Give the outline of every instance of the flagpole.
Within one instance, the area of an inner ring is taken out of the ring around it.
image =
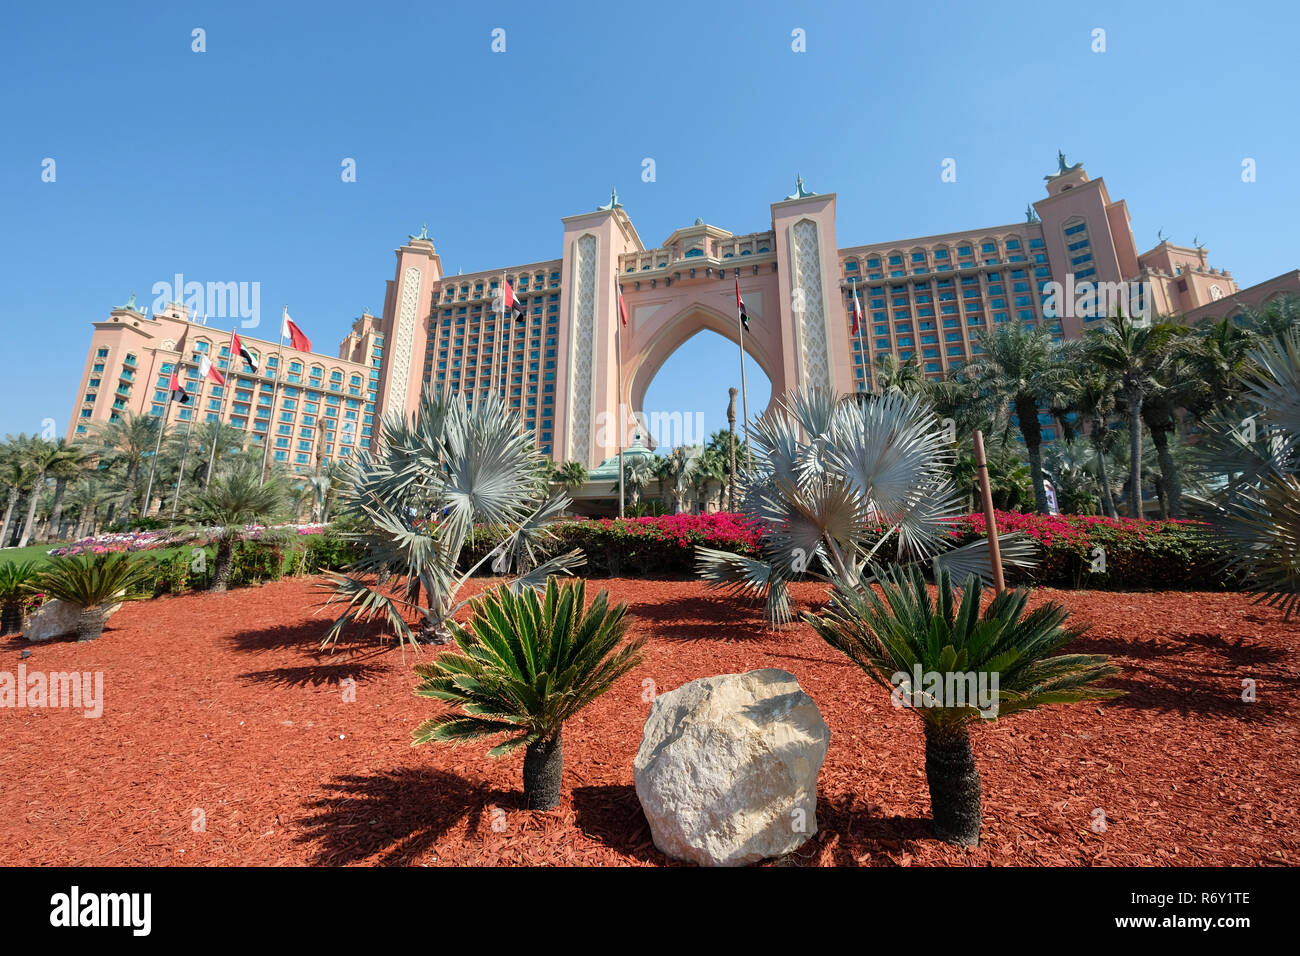
[[[739,269],[737,268],[735,272],[737,295],[737,314],[740,354],[740,367],[742,386],[742,412],[744,420],[746,447],[747,468],[752,471],[752,454],[749,430],[749,418],[747,408],[747,391],[745,367],[744,361],[745,355],[743,338],[744,334],[744,326],[741,316],[742,311],[739,299],[738,281]]]
[[[219,439],[219,434],[230,390],[234,387],[232,383],[228,382],[223,386],[223,395],[218,412],[218,420],[215,425],[210,455],[204,482],[205,491],[209,487],[215,460],[215,452]],[[234,379],[236,365],[238,358],[234,351],[234,342],[236,333],[232,327],[231,339],[228,348],[230,360],[227,372]]]
[[[869,369],[867,362],[867,353],[863,339],[862,327],[865,323],[865,313],[859,316],[856,314],[862,311],[856,290],[856,275],[851,280],[854,299],[855,324],[857,328],[857,335],[859,350],[859,357],[863,366],[863,377],[862,390],[866,392],[866,376]]]
[[[618,518],[625,518],[625,477],[624,454],[624,424],[621,413],[623,393],[621,339],[621,330],[623,322],[622,311],[618,306],[621,293],[616,271],[615,283],[616,301],[616,311],[620,314],[616,315],[616,353],[617,387],[616,403],[618,464],[619,473],[618,482],[619,503]]]
[[[173,506],[169,526],[175,523],[182,484],[184,476],[184,469],[188,454],[188,446],[194,418],[192,413],[186,429],[182,455],[179,467],[175,492],[173,498]],[[201,380],[195,394],[195,407],[194,411],[198,411],[199,398],[202,388]]]
[[[151,502],[152,487],[155,476],[157,463],[160,452],[161,443],[166,426],[168,415],[172,402],[172,391],[169,386],[168,393],[168,399],[161,417],[158,437],[147,484],[143,517],[147,518]]]
[[[273,384],[273,393],[267,432],[264,441],[264,453],[259,475],[259,486],[265,482],[266,478],[267,465],[272,437],[272,429],[275,419],[275,411],[278,394],[278,389],[284,358],[283,352],[284,348],[285,318],[287,314],[287,303],[283,307],[279,350],[277,357],[276,373]]]

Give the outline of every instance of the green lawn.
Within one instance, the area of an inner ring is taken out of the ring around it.
[[[22,548],[9,548],[0,550],[0,564],[14,563],[33,560],[40,561],[48,560],[48,551],[54,548],[64,546],[60,543],[45,543],[37,545],[32,545]]]

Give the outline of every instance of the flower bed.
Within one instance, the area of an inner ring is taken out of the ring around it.
[[[48,553],[54,557],[117,552],[135,552],[169,548],[191,543],[206,544],[215,539],[215,529],[198,531],[191,529],[182,531],[164,530],[111,533],[81,539],[59,548],[51,549]],[[323,533],[329,525],[318,523],[304,524],[288,524],[272,526],[248,525],[243,533],[244,540],[260,540],[268,531],[282,534],[292,532],[299,536],[317,535]]]

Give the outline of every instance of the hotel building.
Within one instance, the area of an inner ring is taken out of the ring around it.
[[[266,359],[256,376],[241,361],[230,402],[208,383],[189,408],[167,407],[166,381],[183,337],[189,363],[205,351],[227,370],[229,333],[197,326],[177,307],[151,318],[124,306],[96,326],[69,435],[127,409],[155,414],[218,416],[245,430],[252,447],[271,437],[276,459],[300,471],[314,467],[316,456],[345,458],[368,446],[380,414],[410,413],[424,387],[460,393],[472,404],[492,390],[502,395],[546,455],[606,470],[617,449],[620,420],[627,444],[651,380],[674,351],[703,328],[737,340],[736,281],[751,319],[744,346],[770,380],[774,396],[795,387],[822,386],[842,393],[871,388],[874,363],[883,354],[916,361],[926,376],[936,379],[980,353],[975,333],[1011,322],[1045,328],[1058,338],[1077,337],[1104,321],[1104,311],[1074,309],[1069,293],[1087,282],[1116,288],[1130,312],[1197,319],[1300,290],[1300,270],[1240,290],[1230,272],[1210,266],[1206,249],[1164,242],[1139,254],[1124,200],[1112,200],[1104,183],[1061,155],[1041,198],[1027,207],[1021,221],[916,238],[842,246],[836,231],[836,195],[811,193],[799,179],[794,193],[770,205],[770,229],[738,235],[698,219],[651,248],[643,243],[616,193],[593,211],[562,219],[558,258],[445,276],[439,255],[424,229],[399,248],[381,316],[362,315],[333,359],[247,338],[245,342]],[[523,316],[501,318],[501,281],[509,281],[525,310]],[[730,364],[717,372],[720,404],[738,373]],[[853,293],[862,301],[863,321],[856,336],[850,329]],[[629,323],[619,326],[618,290],[622,289]],[[273,374],[283,369],[279,397],[272,408]],[[1045,438],[1052,438],[1052,422],[1044,417]],[[187,383],[199,387],[187,365]]]

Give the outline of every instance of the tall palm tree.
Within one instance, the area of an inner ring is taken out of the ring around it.
[[[1154,379],[1169,356],[1178,328],[1168,322],[1156,321],[1151,323],[1127,317],[1118,309],[1116,315],[1109,319],[1106,327],[1090,332],[1084,340],[1084,353],[1087,361],[1116,379],[1128,415],[1129,447],[1129,516],[1141,519],[1142,515],[1142,407],[1147,394],[1155,388]]]
[[[1204,386],[1187,409],[1199,419],[1239,398],[1244,390],[1242,378],[1250,368],[1249,352],[1260,340],[1249,327],[1238,325],[1230,317],[1198,326],[1199,335],[1189,346],[1187,359],[1192,367],[1192,375]]]
[[[645,487],[656,478],[654,462],[649,456],[637,455],[625,461],[624,480],[625,487],[630,497],[630,505],[635,508],[639,503],[641,494]],[[617,491],[617,486],[612,490]]]
[[[910,395],[920,392],[925,380],[915,358],[902,362],[890,352],[877,356],[875,378],[879,392],[886,394],[894,392]]]
[[[1104,515],[1111,518],[1118,516],[1108,474],[1106,453],[1111,433],[1109,422],[1116,409],[1115,392],[1117,384],[1102,371],[1088,371],[1078,380],[1072,403],[1075,411],[1088,426],[1088,439],[1095,451],[1101,502]]]
[[[1243,309],[1244,325],[1262,342],[1272,342],[1280,336],[1285,336],[1300,325],[1300,296],[1292,294],[1278,296],[1259,306]]]
[[[717,483],[720,487],[725,486],[728,476],[727,462],[721,452],[706,446],[699,453],[697,463],[691,477],[700,514],[704,512],[709,483]]]
[[[241,539],[248,525],[271,518],[282,506],[284,498],[283,485],[279,477],[260,483],[260,463],[247,459],[237,459],[225,463],[222,469],[218,470],[207,488],[197,486],[189,495],[188,510],[194,519],[206,525],[217,527],[217,547],[210,590],[221,593],[227,589],[234,556],[234,547]]]
[[[561,484],[567,491],[573,491],[585,484],[588,478],[588,471],[580,461],[568,461],[555,469],[554,480]]]
[[[1181,336],[1173,336],[1167,358],[1152,372],[1149,389],[1142,402],[1142,420],[1151,436],[1159,460],[1161,483],[1168,517],[1178,518],[1182,516],[1182,482],[1179,470],[1170,450],[1170,438],[1179,428],[1178,410],[1200,404],[1207,385],[1195,376],[1196,368],[1190,359],[1195,345]]]
[[[84,476],[72,486],[68,498],[69,504],[75,507],[77,514],[76,524],[73,531],[73,538],[78,539],[95,534],[98,529],[99,510],[105,505],[112,495],[102,479],[93,472]]]
[[[679,446],[663,459],[661,480],[667,480],[669,492],[674,502],[675,514],[683,511],[686,499],[692,487],[693,476],[698,466],[702,449],[698,446]]]
[[[79,444],[68,442],[61,437],[55,441],[56,455],[47,472],[54,480],[54,494],[50,515],[48,539],[59,540],[62,536],[62,519],[65,496],[69,483],[85,474],[89,458],[85,449]]]
[[[6,501],[3,523],[0,527],[0,549],[8,546],[13,516],[20,498],[30,486],[30,474],[25,449],[29,440],[26,435],[21,434],[16,438],[6,435],[6,442],[0,448],[0,485],[5,489]]]
[[[1042,427],[1039,420],[1039,406],[1059,406],[1067,403],[1072,387],[1072,369],[1062,360],[1061,351],[1049,331],[1016,324],[1000,327],[994,334],[981,330],[976,337],[984,352],[965,367],[965,373],[976,386],[997,397],[1001,405],[1014,409],[1029,461],[1036,511],[1041,514],[1049,512],[1042,475]]]
[[[18,547],[25,547],[31,539],[35,522],[40,492],[44,489],[47,473],[65,454],[56,443],[33,436],[25,446],[23,451],[31,485],[28,497],[28,509],[18,543]]]
[[[120,467],[122,471],[110,470],[109,475],[119,475],[121,503],[129,518],[138,512],[141,474],[148,464],[157,445],[158,431],[163,425],[159,417],[125,411],[116,421],[96,423],[88,445],[104,464]]]

